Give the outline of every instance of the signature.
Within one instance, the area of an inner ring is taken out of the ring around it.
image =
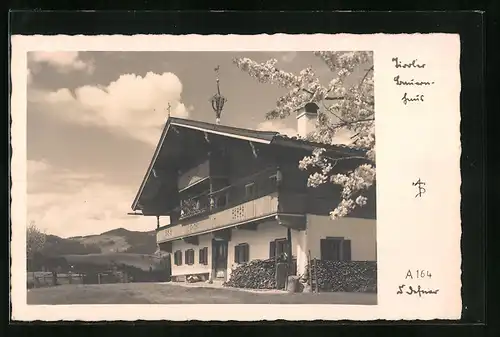
[[[399,286],[399,288],[397,292],[398,295],[404,294],[413,295],[417,295],[420,297],[425,294],[430,295],[434,295],[438,293],[440,289],[422,289],[420,285],[415,289],[414,287],[410,285],[408,286],[404,284]]]

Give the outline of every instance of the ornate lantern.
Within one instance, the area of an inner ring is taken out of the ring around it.
[[[219,66],[218,66],[213,70],[216,72],[217,76],[216,80],[217,86],[217,93],[212,96],[210,100],[212,105],[212,107],[216,115],[216,124],[220,124],[220,119],[222,110],[227,100],[224,96],[221,95],[220,88],[220,82],[218,74],[219,74]]]

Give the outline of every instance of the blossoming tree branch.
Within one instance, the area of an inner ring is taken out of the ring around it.
[[[303,170],[314,169],[308,180],[308,186],[316,187],[327,182],[342,186],[342,201],[329,213],[333,219],[345,216],[357,207],[364,206],[368,200],[364,193],[375,181],[375,145],[373,59],[373,53],[364,51],[346,52],[321,51],[313,53],[328,66],[332,74],[332,78],[328,85],[322,85],[311,67],[304,69],[298,74],[283,71],[276,66],[277,60],[271,59],[264,63],[259,63],[247,58],[238,58],[233,60],[237,67],[262,83],[270,83],[289,89],[285,95],[277,99],[276,108],[265,115],[267,119],[285,118],[303,107],[308,103],[313,102],[324,108],[318,113],[316,130],[307,136],[306,139],[318,143],[331,145],[335,144],[334,137],[339,130],[347,130],[352,136],[349,146],[366,150],[365,157],[332,158],[326,155],[325,149],[320,147],[314,150],[311,156],[304,157],[299,163],[299,168]],[[362,164],[347,173],[334,173],[333,169],[338,162],[350,158],[365,159]],[[360,80],[352,81],[353,77]]]

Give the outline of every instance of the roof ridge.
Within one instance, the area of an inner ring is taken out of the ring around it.
[[[251,131],[261,133],[275,134],[279,134],[279,132],[277,131],[252,129],[234,126],[229,125],[217,124],[204,121],[200,120],[191,119],[176,117],[168,117],[173,120],[171,121],[186,122],[186,124],[188,124],[192,122],[197,123],[201,123],[212,126],[215,128],[229,128],[238,130]]]

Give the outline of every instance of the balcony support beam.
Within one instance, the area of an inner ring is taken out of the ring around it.
[[[220,240],[229,241],[231,240],[231,229],[229,228],[227,229],[225,229],[217,231],[212,233],[213,238],[216,239]]]
[[[173,246],[172,242],[166,242],[162,243],[159,243],[158,245],[161,251],[167,252],[168,253],[172,253],[173,247]]]
[[[199,237],[197,236],[189,236],[191,237],[186,237],[183,239],[185,243],[198,246],[199,244]]]
[[[243,224],[235,227],[238,229],[241,230],[248,230],[253,231],[257,230],[258,224],[257,222],[250,222],[252,223]]]
[[[285,214],[281,213],[281,214],[276,215],[276,219],[279,225],[283,226],[287,228],[299,231],[305,230],[306,228],[306,219],[305,215],[299,214]]]

